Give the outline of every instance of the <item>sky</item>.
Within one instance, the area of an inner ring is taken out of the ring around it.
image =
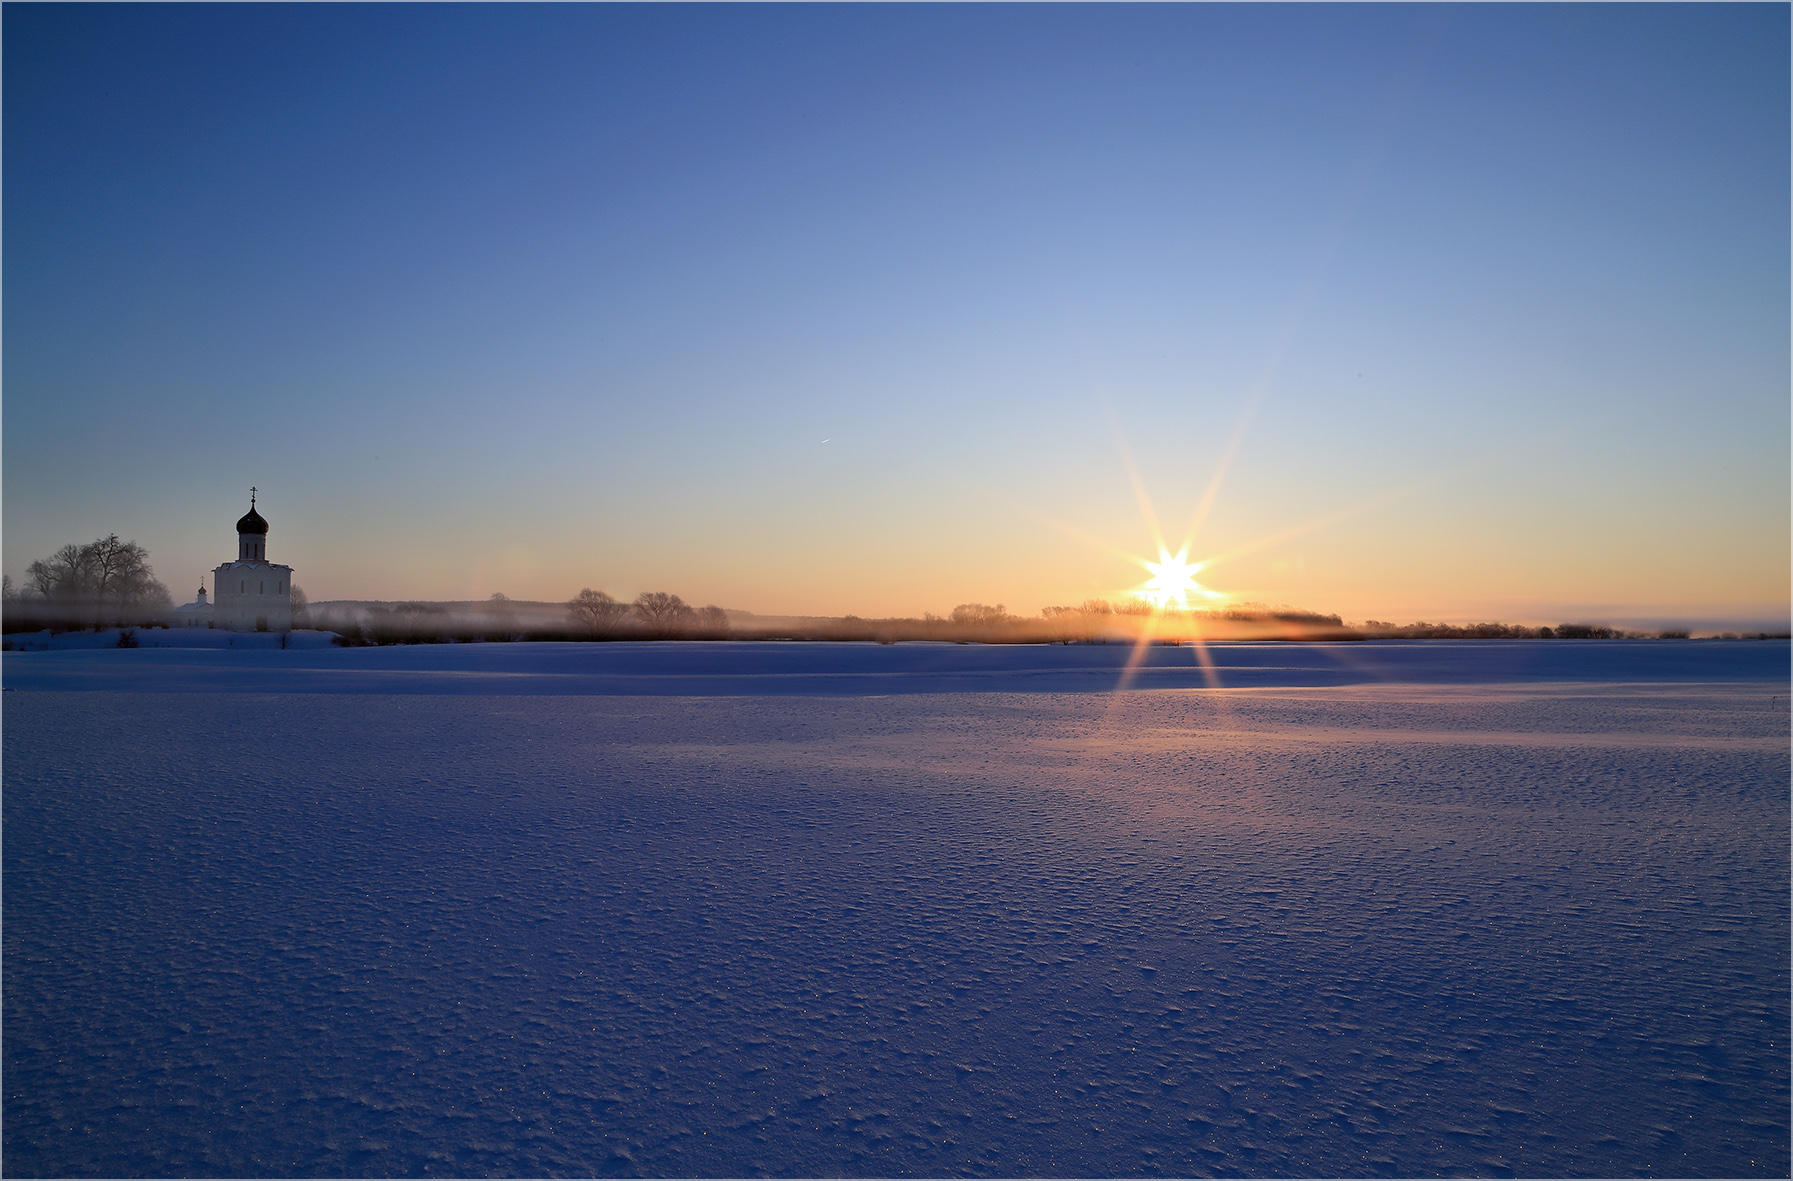
[[[113,533],[140,542],[179,603],[236,548],[233,527],[255,485],[275,559],[313,599],[563,599],[588,586],[626,598],[650,589],[757,613],[909,615],[999,601],[1016,613],[1126,594],[1148,577],[1133,560],[1188,543],[1202,583],[1228,598],[1383,620],[1783,622],[1789,611],[1789,10],[1785,5],[143,6],[10,4],[4,7],[4,301],[0,549],[11,577],[63,544]]]

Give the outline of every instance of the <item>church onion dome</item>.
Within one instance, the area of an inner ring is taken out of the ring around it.
[[[248,513],[238,520],[235,530],[240,534],[248,534],[265,535],[270,531],[267,521],[252,507]]]

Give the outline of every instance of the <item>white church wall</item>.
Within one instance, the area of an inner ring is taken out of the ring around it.
[[[282,564],[237,562],[218,567],[214,572],[215,602],[214,612],[215,626],[237,631],[261,630],[264,622],[267,631],[291,630],[291,568]]]
[[[292,567],[266,560],[267,521],[256,512],[252,494],[250,512],[238,522],[238,558],[214,568],[210,627],[240,632],[253,631],[286,632],[292,629]]]

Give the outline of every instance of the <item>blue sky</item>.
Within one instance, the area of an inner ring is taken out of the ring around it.
[[[1021,610],[1121,593],[1146,576],[1112,551],[1154,555],[1117,436],[1174,542],[1250,411],[1194,556],[1247,548],[1203,580],[1237,597],[1376,618],[1755,618],[1786,614],[1789,558],[1788,11],[1784,6],[11,6],[5,8],[4,564],[11,575],[61,544],[114,531],[142,542],[177,593],[235,550],[230,528],[252,483],[263,488],[271,551],[315,598],[565,598],[584,585],[773,612],[915,614],[977,599]]]

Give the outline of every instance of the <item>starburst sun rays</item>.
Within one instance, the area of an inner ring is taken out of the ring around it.
[[[1187,549],[1173,555],[1161,547],[1159,562],[1140,560],[1139,564],[1152,575],[1135,593],[1139,597],[1150,602],[1159,610],[1165,610],[1173,604],[1179,609],[1189,609],[1191,597],[1200,597],[1212,600],[1225,599],[1224,593],[1204,588],[1193,576],[1202,569],[1202,563],[1187,563]]]

